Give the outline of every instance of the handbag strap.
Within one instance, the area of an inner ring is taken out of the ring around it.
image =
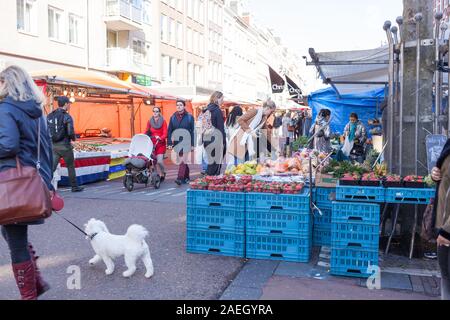
[[[38,121],[38,142],[37,157],[38,157],[36,165],[37,170],[39,171],[41,167],[40,159],[41,147],[41,120],[40,118],[36,121]]]

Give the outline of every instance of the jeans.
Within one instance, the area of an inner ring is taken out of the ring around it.
[[[13,264],[17,264],[25,262],[30,261],[31,257],[28,248],[28,235],[27,233],[28,229],[28,225],[7,225],[1,227],[1,231],[3,236],[7,243],[10,251],[11,259]]]
[[[440,246],[438,249],[438,259],[441,271],[442,280],[441,284],[442,300],[450,300],[450,248],[445,246]]]
[[[208,166],[206,153],[204,151],[202,154],[202,171],[205,172],[206,172]]]

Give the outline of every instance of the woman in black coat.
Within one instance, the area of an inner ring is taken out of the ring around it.
[[[21,165],[35,167],[38,160],[38,139],[39,125],[41,129],[40,162],[40,173],[49,190],[54,191],[51,183],[53,175],[52,169],[52,149],[51,142],[42,108],[45,98],[28,73],[20,67],[10,66],[0,73],[0,172],[16,167],[16,157],[20,161]],[[32,301],[49,289],[48,284],[44,282],[37,267],[35,253],[28,241],[28,225],[43,224],[43,219],[32,223],[7,225],[1,227],[2,234],[8,244],[11,256],[13,271],[22,299]]]
[[[211,125],[216,130],[211,134],[203,134],[203,142],[206,153],[207,153],[208,165],[206,173],[209,176],[215,176],[220,175],[226,149],[226,141],[225,122],[221,107],[224,100],[224,96],[222,92],[216,91],[211,95],[210,102],[205,112],[210,116]]]

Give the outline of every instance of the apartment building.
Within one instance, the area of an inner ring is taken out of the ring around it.
[[[450,22],[450,11],[449,0],[433,0],[434,2],[434,13],[441,12],[444,14],[444,21],[448,22],[446,23]]]
[[[189,97],[206,97],[216,90],[224,91],[228,96],[247,101],[265,100],[271,94],[268,70],[268,65],[282,74],[287,74],[296,80],[298,61],[294,61],[272,32],[254,24],[246,10],[245,0],[79,0],[75,1],[61,0],[3,0],[0,15],[2,26],[0,41],[0,64],[19,64],[32,71],[65,67],[95,70],[109,73],[127,81],[149,86],[157,86],[173,94]]]

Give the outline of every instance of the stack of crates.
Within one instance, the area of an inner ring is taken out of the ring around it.
[[[299,262],[306,263],[310,260],[312,245],[312,216],[309,209],[310,201],[309,189],[305,189],[301,195],[254,193],[246,194],[246,258],[257,259],[278,260],[292,262]]]
[[[379,235],[380,205],[376,204],[366,203],[333,202],[332,219],[331,274],[341,276],[346,276],[366,278],[372,275],[371,267],[378,267],[379,245]]]
[[[187,252],[192,253],[207,254],[245,258],[245,205],[246,193],[219,192],[198,190],[189,190],[187,194]]]
[[[319,209],[314,211],[314,218],[313,241],[313,246],[324,246],[331,247],[331,228],[332,208],[333,198],[335,198],[336,188],[321,188],[316,188],[314,200],[316,205]]]

